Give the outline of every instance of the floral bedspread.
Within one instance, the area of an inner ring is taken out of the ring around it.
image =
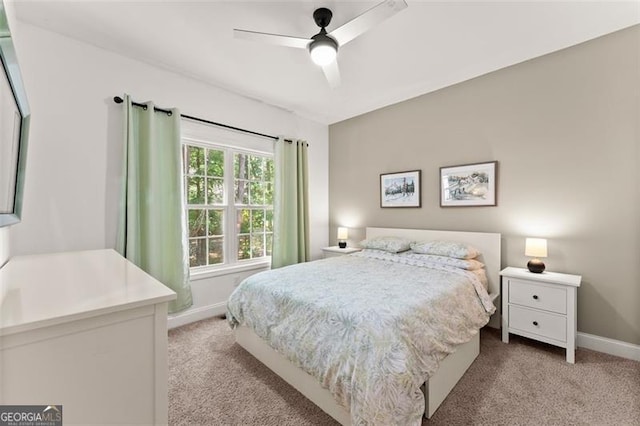
[[[424,411],[424,396],[419,387],[437,370],[439,362],[459,345],[468,342],[488,320],[495,309],[485,290],[473,272],[449,266],[432,265],[422,266],[415,258],[366,250],[359,253],[290,266],[253,275],[241,283],[228,300],[228,319],[232,327],[244,323],[273,348],[319,381],[350,414],[353,425],[419,425]]]

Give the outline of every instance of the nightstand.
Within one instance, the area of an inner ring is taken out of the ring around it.
[[[581,276],[550,272],[532,273],[522,268],[508,267],[501,271],[502,281],[502,342],[509,343],[509,333],[511,333],[566,348],[566,362],[575,363],[575,348],[577,320],[577,290],[581,282]]]
[[[332,246],[323,248],[322,249],[324,258],[335,257],[353,253],[363,250],[361,248],[351,247],[341,248],[337,246]]]

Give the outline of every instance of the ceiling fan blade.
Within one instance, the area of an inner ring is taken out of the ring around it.
[[[334,89],[340,86],[341,80],[338,65],[336,59],[329,64],[322,67],[322,69],[329,84],[332,89]]]
[[[381,3],[368,10],[362,14],[329,33],[329,36],[333,37],[338,43],[341,46],[347,43],[365,32],[381,22],[407,7],[406,0],[386,0]]]
[[[311,40],[309,39],[288,36],[258,32],[236,29],[234,29],[234,38],[266,43],[282,46],[306,49]]]

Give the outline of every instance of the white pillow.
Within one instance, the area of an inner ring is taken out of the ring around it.
[[[479,251],[473,247],[467,244],[450,241],[425,241],[423,242],[413,242],[411,245],[411,250],[416,253],[423,254],[428,254],[451,257],[461,259],[472,259],[480,255]]]
[[[363,240],[359,244],[361,248],[368,249],[380,250],[393,253],[397,253],[405,251],[410,250],[412,241],[401,237],[386,236],[384,237],[377,237]]]
[[[485,265],[481,262],[474,259],[462,259],[453,257],[427,254],[420,254],[412,251],[408,253],[403,253],[403,256],[410,257],[419,261],[425,264],[431,264],[449,266],[471,271],[476,270],[483,269]]]

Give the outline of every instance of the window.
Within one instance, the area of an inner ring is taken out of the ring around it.
[[[183,139],[184,180],[189,237],[189,263],[192,268],[210,267],[248,263],[265,260],[270,256],[273,236],[273,189],[274,167],[272,155],[268,153],[257,153],[227,146],[199,142]]]
[[[237,218],[237,239],[238,243],[237,260],[243,260],[271,256],[273,229],[273,184],[274,168],[273,159],[262,156],[234,153],[234,185],[235,203]]]

